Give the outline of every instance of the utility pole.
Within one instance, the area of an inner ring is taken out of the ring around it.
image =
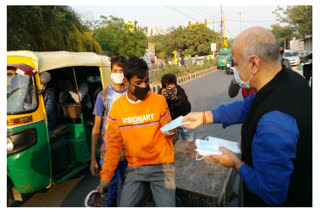
[[[223,23],[222,10],[222,5],[221,8],[221,33],[220,33],[221,35],[221,39],[223,39]]]

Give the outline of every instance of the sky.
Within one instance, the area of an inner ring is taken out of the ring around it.
[[[221,21],[221,7],[224,12],[225,20],[225,33],[227,38],[234,38],[244,29],[254,26],[260,26],[271,30],[271,25],[279,23],[276,16],[272,13],[277,7],[277,5],[258,5],[254,6],[246,5],[223,5],[208,3],[192,5],[176,4],[167,5],[165,4],[151,5],[149,4],[141,5],[70,5],[84,20],[98,20],[101,15],[109,17],[111,15],[119,18],[123,18],[125,22],[130,21],[138,21],[138,26],[143,27],[159,27],[165,30],[169,29],[170,27],[187,26],[189,21],[192,23],[204,23],[205,18],[209,22],[208,27],[216,31],[220,31],[220,23],[216,23]]]

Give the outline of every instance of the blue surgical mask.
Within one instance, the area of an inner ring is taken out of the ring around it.
[[[240,153],[239,144],[236,142],[222,139],[209,136],[205,138],[206,141],[213,142],[218,148],[222,146],[235,153]]]
[[[197,152],[196,160],[202,160],[205,156],[218,155],[222,154],[222,153],[216,145],[213,144],[215,143],[206,140],[196,139],[195,143],[197,147],[198,148],[194,151],[198,151]],[[198,154],[204,157],[201,158],[198,158]]]
[[[240,78],[239,73],[246,64],[247,62],[240,68],[240,69],[238,72],[235,66],[233,71],[235,80],[240,87],[243,88],[248,88],[248,89],[250,88],[249,83],[253,75],[253,72],[251,75],[248,81],[247,82],[243,82]]]
[[[185,121],[187,122],[182,123],[183,118],[185,117],[181,116],[177,118],[164,126],[160,129],[162,132],[166,132],[173,129],[178,127],[189,123],[190,122]]]
[[[195,143],[197,147],[196,151],[198,152],[196,158],[196,160],[200,160],[204,158],[206,156],[217,155],[221,155],[223,152],[219,150],[220,147],[224,147],[229,150],[235,153],[240,153],[240,150],[237,142],[234,142],[222,139],[216,138],[210,136],[205,139],[206,140],[196,139]],[[204,156],[202,158],[198,158],[198,155]]]

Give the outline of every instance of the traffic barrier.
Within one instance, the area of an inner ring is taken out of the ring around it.
[[[197,77],[201,76],[205,74],[207,74],[211,72],[216,71],[216,69],[212,68],[208,68],[210,69],[204,69],[206,70],[199,71],[195,73],[191,74],[181,77],[177,78],[177,84],[181,84],[182,82],[190,80]],[[156,85],[150,84],[151,91],[154,93],[158,93],[159,89],[160,91],[161,85],[162,84],[154,84]]]

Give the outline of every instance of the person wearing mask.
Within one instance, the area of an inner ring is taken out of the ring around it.
[[[185,116],[182,122],[189,121],[189,124],[183,125],[184,128],[193,129],[205,124],[220,123],[225,127],[235,124],[242,123],[241,134],[241,160],[236,154],[225,148],[219,147],[223,154],[210,156],[223,166],[235,168],[244,182],[243,191],[244,206],[256,207],[261,206],[312,206],[312,104],[311,89],[301,75],[282,66],[279,59],[280,55],[278,42],[271,32],[263,28],[255,27],[246,30],[236,37],[232,46],[232,52],[235,68],[236,80],[240,87],[253,88],[258,92],[243,100],[224,105],[212,110],[200,112],[192,112]]]
[[[230,98],[232,98],[238,95],[240,87],[235,80],[234,78],[229,85],[228,94]],[[287,68],[288,69],[292,70],[292,68],[288,60],[283,57],[284,55],[284,48],[282,47],[280,47],[280,59],[281,65]],[[251,96],[252,94],[256,92],[255,89],[241,88],[243,97],[244,98]]]
[[[44,103],[46,111],[46,114],[48,122],[48,129],[49,131],[53,130],[56,126],[56,103],[57,105],[56,99],[54,86],[53,88],[51,84],[50,85],[51,76],[49,72],[44,72],[40,74],[41,92],[41,93],[43,96]]]
[[[126,176],[120,199],[120,207],[136,206],[144,195],[146,185],[150,185],[155,205],[161,207],[175,207],[175,169],[173,165],[174,159],[174,151],[172,141],[176,134],[176,130],[172,130],[167,132],[162,133],[160,128],[171,121],[171,115],[167,104],[163,96],[150,92],[148,67],[145,61],[137,57],[133,57],[126,61],[123,69],[124,73],[124,84],[128,88],[128,92],[113,103],[106,122],[108,127],[105,137],[107,136],[107,147],[103,165],[100,174],[101,180],[97,188],[102,198],[104,193],[108,188],[112,177],[116,168],[123,150],[128,163],[128,167],[126,171]]]
[[[128,89],[125,86],[123,82],[124,75],[123,74],[123,66],[126,59],[122,56],[117,56],[115,57],[111,57],[111,79],[113,83],[108,87],[98,94],[95,105],[93,113],[95,116],[94,124],[92,132],[91,141],[91,161],[90,170],[93,176],[98,176],[98,164],[96,158],[97,147],[99,139],[101,124],[102,126],[102,143],[100,147],[100,164],[102,167],[106,150],[106,144],[108,137],[107,130],[107,126],[105,126],[109,112],[114,102],[127,92]],[[120,174],[122,183],[123,185],[124,179],[125,171],[127,167],[127,162],[122,154],[121,158],[117,160],[117,166],[112,178],[110,182],[109,190],[106,195],[107,199],[107,207],[113,207],[117,206],[117,199],[118,183],[117,185],[119,174]]]
[[[177,85],[177,79],[175,75],[171,73],[170,73],[163,75],[161,81],[162,87],[158,92],[158,94],[161,94],[165,98],[170,110],[171,116],[173,120],[182,115],[184,116],[184,115],[188,114],[191,110],[191,105],[185,92],[183,88],[179,85]],[[192,142],[193,140],[193,135],[192,130],[187,130],[180,127],[178,127],[177,130],[178,133],[176,138],[173,140],[174,144],[178,139],[180,134],[182,140]]]

